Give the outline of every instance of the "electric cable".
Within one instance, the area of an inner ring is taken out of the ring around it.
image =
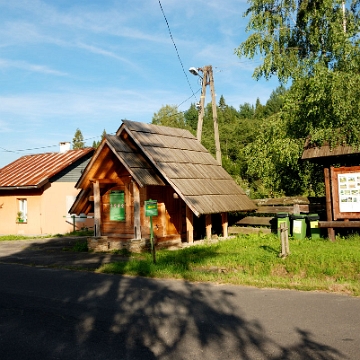
[[[176,51],[178,59],[182,68],[183,72],[185,76],[190,89],[192,93],[192,98],[193,96],[196,100],[197,101],[195,94],[191,86],[189,79],[185,70],[177,47],[174,40],[169,24],[165,14],[160,0],[158,0],[159,4],[161,10],[168,28],[169,34]]]

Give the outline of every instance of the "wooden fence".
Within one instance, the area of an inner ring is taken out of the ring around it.
[[[277,232],[277,220],[276,215],[283,212],[290,214],[310,214],[314,213],[319,214],[320,218],[324,218],[326,211],[326,206],[325,197],[321,198],[303,197],[286,197],[282,198],[277,198],[257,199],[253,200],[258,207],[256,211],[251,213],[238,214],[239,219],[234,222],[233,226],[229,226],[228,230],[229,234],[246,234],[262,232],[265,233]]]

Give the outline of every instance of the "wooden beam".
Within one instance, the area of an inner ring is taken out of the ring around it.
[[[132,217],[131,208],[132,201],[130,187],[130,183],[126,183],[125,186],[125,210],[126,224],[131,224],[131,215]]]
[[[91,204],[88,204],[86,208],[85,213],[88,214],[91,210],[91,206],[92,208]]]
[[[236,225],[241,225],[260,226],[271,226],[272,222],[275,218],[276,217],[268,217],[250,216],[246,216],[246,217],[236,222]]]
[[[122,180],[119,178],[115,179],[90,179],[90,182],[95,183],[97,180],[99,183],[100,184],[118,184],[122,185],[124,184]]]
[[[223,213],[221,214],[222,224],[222,234],[224,238],[227,238],[228,236],[228,215],[227,213]]]
[[[100,186],[98,181],[97,181],[93,183],[94,201],[94,222],[95,230],[94,232],[96,237],[100,237],[101,235],[101,203]]]
[[[296,208],[294,208],[294,205],[285,205],[287,206],[277,205],[272,206],[264,205],[266,206],[261,205],[257,208],[256,213],[263,214],[275,214],[279,212],[287,212],[291,214],[293,214],[295,211],[303,213],[308,213],[309,211],[309,205],[302,205],[297,204]]]
[[[211,214],[207,214],[205,215],[206,231],[206,238],[210,240],[212,237],[212,219]]]
[[[331,192],[332,208],[332,212],[333,216],[332,220],[338,220],[339,216],[340,209],[339,206],[339,199],[338,192],[337,175],[334,170],[334,166],[330,166],[330,180]]]
[[[140,200],[140,193],[139,188],[136,182],[135,181],[131,184],[133,184],[133,188],[134,206],[134,227],[135,239],[141,239],[142,235],[141,234],[141,216],[140,209],[141,211]]]
[[[319,221],[319,225],[318,223],[319,228],[360,228],[360,221]]]
[[[187,205],[186,207],[186,226],[187,242],[189,243],[193,243],[193,213],[189,207]]]
[[[331,194],[330,171],[329,168],[324,168],[325,189],[326,199],[326,210],[327,218],[328,222],[333,220],[332,215],[333,211],[332,207]],[[328,237],[331,241],[335,241],[335,232],[334,228],[329,227],[328,230]]]
[[[233,227],[229,227],[228,230],[229,234],[247,234],[260,233],[269,234],[271,233],[271,229],[267,228],[263,228],[245,227],[241,227],[231,226]]]

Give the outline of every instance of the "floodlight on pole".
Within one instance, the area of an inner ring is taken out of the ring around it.
[[[202,78],[200,74],[199,73],[198,69],[194,67],[190,67],[189,70],[189,72],[195,76],[198,76]]]

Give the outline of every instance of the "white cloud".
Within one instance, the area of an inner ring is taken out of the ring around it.
[[[65,76],[69,74],[67,74],[63,72],[49,68],[49,67],[42,65],[31,64],[25,61],[18,61],[3,59],[0,58],[0,69],[9,68],[15,68],[32,72],[38,72],[38,73],[54,75],[59,76]]]
[[[108,89],[103,88],[96,91],[88,91],[84,90],[80,92],[69,91],[62,93],[46,93],[28,94],[8,96],[0,96],[0,117],[5,118],[20,119],[25,119],[34,123],[41,123],[42,119],[51,118],[68,119],[68,117],[82,119],[86,118],[92,121],[105,117],[111,118],[129,116],[130,113],[135,117],[139,116],[144,117],[157,111],[160,107],[158,99],[162,99],[166,103],[173,102],[174,96],[164,91],[150,91],[145,93],[132,90]],[[16,127],[17,123],[12,126]]]

